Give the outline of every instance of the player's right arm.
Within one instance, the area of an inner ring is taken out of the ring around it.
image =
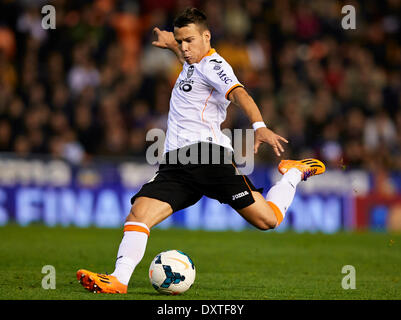
[[[170,32],[158,29],[160,28],[154,27],[153,31],[157,38],[157,40],[153,41],[152,44],[153,45],[159,48],[171,50],[177,57],[181,64],[184,64],[185,61],[182,54],[177,42],[174,37],[174,33]]]
[[[229,93],[227,98],[232,102],[238,106],[245,112],[252,123],[259,122],[264,122],[261,114],[258,107],[250,95],[246,91],[243,87],[237,87],[230,93]],[[254,131],[255,135],[254,152],[257,153],[259,146],[263,143],[267,143],[271,145],[273,149],[277,156],[281,156],[280,152],[284,152],[284,148],[282,146],[280,142],[288,143],[288,141],[284,138],[266,127],[262,127]]]
[[[225,96],[225,99],[240,107],[246,114],[251,122],[252,123],[259,122],[263,122],[263,118],[257,105],[238,80],[235,75],[231,66],[222,58],[209,60],[204,69],[203,75],[205,79],[216,91]],[[277,156],[281,156],[280,152],[285,152],[280,142],[280,141],[288,143],[288,141],[271,130],[265,127],[255,130],[255,137],[254,152],[257,153],[259,146],[263,143],[267,143],[271,145]],[[217,69],[214,67],[214,63],[218,64]]]

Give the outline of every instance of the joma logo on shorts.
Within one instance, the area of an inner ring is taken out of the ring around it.
[[[249,194],[248,191],[243,191],[245,192],[241,192],[237,194],[233,195],[232,196],[232,200],[236,200],[236,199],[240,198]]]

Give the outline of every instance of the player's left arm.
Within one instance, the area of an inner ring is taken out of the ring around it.
[[[247,92],[242,86],[238,86],[229,93],[227,98],[233,103],[241,108],[246,114],[252,123],[259,122],[264,122],[261,114],[258,107],[251,96]],[[255,136],[254,151],[256,154],[261,143],[267,143],[271,145],[273,149],[277,156],[280,156],[280,152],[285,152],[280,142],[288,143],[287,140],[266,127],[262,127],[255,130]]]

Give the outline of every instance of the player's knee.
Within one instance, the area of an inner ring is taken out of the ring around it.
[[[171,214],[172,210],[169,204],[161,202],[156,200],[144,198],[137,198],[131,208],[130,212],[126,218],[126,222],[138,222],[146,224],[149,228],[149,229],[161,222]]]
[[[144,221],[141,221],[145,219],[145,215],[143,211],[139,208],[134,208],[134,205],[132,205],[131,209],[128,216],[127,215],[126,221],[131,221],[142,222]]]
[[[260,222],[259,222],[256,226],[259,230],[264,231],[271,229],[273,229],[275,226],[275,224],[272,224],[268,222],[262,221]]]
[[[277,218],[273,215],[263,215],[257,222],[256,227],[261,230],[264,231],[275,228],[277,224]]]
[[[131,207],[130,211],[126,219],[126,222],[138,222],[146,224],[149,226],[150,222],[149,219],[152,218],[152,214],[147,211],[149,211],[146,206],[142,205],[139,204],[139,205],[134,202],[134,203]]]

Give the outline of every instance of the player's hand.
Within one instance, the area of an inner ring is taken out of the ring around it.
[[[151,45],[164,49],[171,49],[176,46],[177,46],[177,43],[172,32],[161,30],[159,28],[155,27],[152,32],[156,35],[157,39],[158,40],[153,41]]]
[[[280,152],[284,152],[284,149],[280,143],[281,141],[287,143],[289,142],[284,138],[277,134],[276,134],[271,130],[265,127],[263,127],[256,130],[255,133],[254,153],[256,154],[261,143],[267,143],[271,145],[276,155],[279,156],[281,155]]]

